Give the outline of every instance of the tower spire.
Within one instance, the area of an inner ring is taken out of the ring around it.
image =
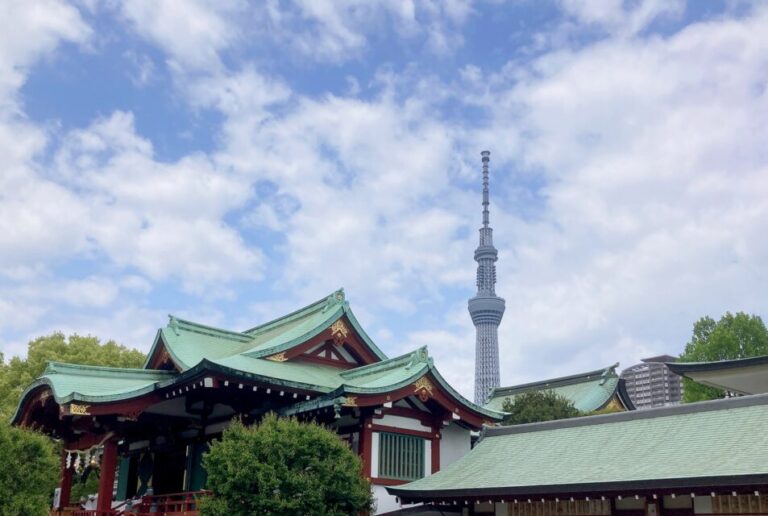
[[[490,151],[482,151],[483,193],[483,211],[482,226],[479,231],[479,244],[473,255],[477,264],[477,295],[468,301],[468,308],[476,330],[475,389],[475,402],[481,405],[485,404],[492,390],[500,385],[498,341],[498,330],[505,308],[505,301],[495,294],[497,250],[493,245],[492,234],[489,218],[489,171]]]
[[[482,151],[481,154],[482,158],[483,180],[483,227],[488,229],[489,225],[489,161],[490,151]]]

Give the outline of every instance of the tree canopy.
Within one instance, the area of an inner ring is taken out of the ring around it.
[[[29,341],[27,357],[13,357],[6,363],[0,353],[0,448],[0,463],[13,465],[13,467],[0,468],[0,514],[47,514],[50,506],[51,497],[59,476],[59,462],[57,446],[47,437],[27,429],[11,427],[8,422],[24,389],[43,373],[48,361],[56,361],[116,367],[141,367],[146,356],[139,351],[119,345],[112,341],[102,344],[97,337],[72,335],[67,338],[60,332]],[[92,475],[87,484],[77,483],[73,486],[72,499],[77,500],[80,494],[94,492],[96,476]]]
[[[745,358],[768,354],[768,330],[760,317],[740,312],[733,314],[728,312],[717,321],[707,316],[700,319],[694,324],[691,340],[686,344],[685,351],[678,359],[682,362],[696,362],[715,361]],[[683,396],[683,402],[693,402],[724,397],[724,391],[700,384],[684,377],[683,382],[684,391]]]
[[[207,486],[213,493],[212,498],[201,500],[200,509],[203,515],[301,514],[349,515],[371,510],[372,498],[369,482],[362,477],[362,465],[358,456],[332,431],[313,423],[300,423],[295,418],[283,419],[269,413],[258,426],[247,427],[237,420],[224,432],[221,440],[214,441],[203,460],[207,473]]]
[[[48,513],[52,493],[58,479],[58,462],[52,441],[43,435],[30,431],[12,427],[4,422],[0,426],[0,463],[5,464],[0,470],[0,514],[7,515],[16,514],[35,515]]]
[[[24,389],[43,373],[48,361],[55,361],[82,364],[117,367],[141,367],[146,356],[140,351],[123,346],[111,341],[102,344],[98,338],[91,336],[72,335],[67,338],[63,333],[58,332],[37,338],[29,342],[26,358],[14,357],[0,365],[0,417],[10,418]]]
[[[512,425],[545,421],[575,417],[581,415],[580,411],[576,409],[571,401],[551,390],[544,390],[540,391],[530,391],[522,393],[512,398],[505,399],[502,410],[510,414],[503,420],[503,425]]]

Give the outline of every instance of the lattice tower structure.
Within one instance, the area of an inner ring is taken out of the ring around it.
[[[489,220],[489,169],[490,151],[482,151],[483,193],[483,225],[479,231],[479,244],[474,254],[474,258],[477,263],[477,294],[468,301],[468,309],[476,330],[475,377],[475,402],[483,406],[487,401],[492,390],[500,385],[500,376],[498,334],[498,327],[504,314],[505,306],[504,299],[496,295],[495,289],[496,279],[496,262],[499,254],[493,243],[493,235]]]

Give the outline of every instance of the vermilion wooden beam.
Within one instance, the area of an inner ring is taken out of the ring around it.
[[[355,359],[360,361],[359,365],[367,365],[381,361],[381,359],[374,355],[357,335],[354,329],[345,316],[340,319],[349,329],[349,333],[343,342],[343,346]],[[303,343],[284,352],[286,360],[291,360],[303,355],[315,346],[334,340],[331,329],[327,329]]]
[[[432,432],[428,431],[424,431],[414,430],[406,428],[386,426],[387,425],[371,424],[371,430],[377,432],[384,432],[393,433],[418,437],[431,440],[434,436]]]
[[[363,464],[363,476],[367,479],[371,478],[372,443],[372,426],[371,418],[367,417],[362,419],[362,424],[359,443],[361,457]]]
[[[436,380],[429,373],[424,377],[429,379],[433,386],[429,398],[445,408],[447,412],[455,414],[466,423],[475,428],[480,429],[484,423],[491,423],[493,421],[474,411],[461,404],[450,395],[442,390]],[[355,398],[355,404],[360,407],[366,407],[379,406],[389,402],[395,402],[406,397],[419,394],[420,390],[416,389],[415,382],[394,391],[387,393],[371,395],[362,394],[358,395],[349,395]]]
[[[61,460],[60,487],[59,508],[63,508],[68,506],[70,502],[71,491],[74,467],[67,467],[66,462],[67,452],[62,449]]]
[[[324,357],[303,354],[298,356],[293,360],[322,364],[323,365],[329,365],[337,368],[344,369],[351,369],[359,366],[358,364],[346,361],[329,359]]]
[[[112,493],[114,484],[117,461],[117,444],[113,441],[109,440],[103,444],[103,454],[101,463],[99,485],[96,512],[98,516],[111,516]]]
[[[432,427],[431,450],[431,473],[433,474],[440,470],[440,448],[442,435],[440,432],[441,426],[441,422],[439,421]]]

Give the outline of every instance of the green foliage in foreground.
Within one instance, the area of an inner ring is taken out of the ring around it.
[[[512,425],[570,418],[582,415],[576,408],[571,401],[551,390],[542,391],[528,391],[511,398],[505,399],[502,410],[510,414],[503,421],[503,425]]]
[[[768,330],[759,316],[739,312],[735,314],[727,313],[717,321],[709,317],[703,317],[694,324],[692,338],[686,345],[684,353],[680,356],[679,361],[684,362],[703,362],[745,358],[768,354]],[[720,389],[709,387],[684,378],[683,383],[684,390],[683,397],[683,402],[694,402],[724,397],[724,392]]]
[[[316,424],[299,423],[296,419],[281,419],[270,413],[257,427],[247,427],[237,420],[225,431],[221,440],[213,442],[209,451],[204,457],[208,488],[213,491],[213,497],[200,501],[201,515],[305,514],[346,515],[371,510],[372,498],[369,482],[361,477],[361,460],[335,433]]]
[[[4,464],[0,471],[0,515],[43,515],[48,514],[51,496],[58,480],[58,462],[54,449],[54,445],[47,437],[31,431],[11,427],[4,421],[0,426],[0,464]]]
[[[35,514],[48,514],[54,487],[58,484],[60,448],[47,437],[25,429],[10,427],[9,420],[15,410],[24,389],[43,373],[48,361],[54,361],[116,367],[141,367],[146,356],[139,351],[122,346],[110,341],[102,345],[97,337],[73,335],[67,338],[61,332],[47,336],[39,337],[29,343],[26,358],[13,357],[7,364],[0,353],[0,462],[6,466],[0,469],[0,515]],[[71,501],[77,501],[81,496],[97,492],[97,475],[91,474],[86,483],[74,482]]]

